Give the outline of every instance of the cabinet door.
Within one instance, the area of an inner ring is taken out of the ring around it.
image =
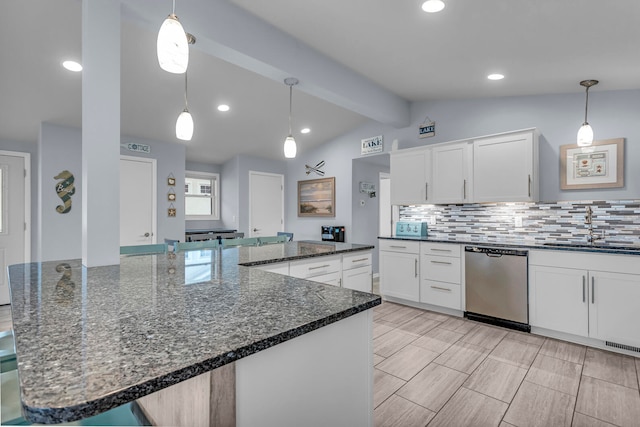
[[[333,273],[325,274],[307,278],[309,280],[339,287],[341,286],[341,272],[335,272]]]
[[[412,301],[419,301],[419,275],[418,254],[412,254],[393,252],[380,251],[379,269],[380,279],[380,293],[384,295],[396,297]]]
[[[640,304],[640,275],[590,271],[589,289],[592,293],[589,299],[589,335],[594,338],[632,346],[640,347],[640,328],[638,328],[638,319],[637,315]]]
[[[343,271],[343,276],[342,287],[370,293],[372,290],[372,283],[371,266],[362,267],[346,270]]]
[[[495,137],[474,141],[473,148],[473,174],[474,202],[527,201],[534,201],[537,194],[537,186],[533,186],[537,181],[537,173],[534,169],[534,149],[533,132],[522,133]]]
[[[588,337],[589,311],[587,281],[588,275],[586,270],[581,270],[529,265],[529,294],[530,322],[532,326]]]
[[[392,153],[390,157],[391,189],[391,203],[395,205],[430,203],[432,197],[429,180],[430,180],[431,152],[428,148],[421,151],[412,151],[405,153]]]
[[[466,143],[459,143],[457,144],[448,144],[441,146],[432,148],[433,198],[432,203],[461,203],[471,200],[471,183],[469,177],[470,144]]]

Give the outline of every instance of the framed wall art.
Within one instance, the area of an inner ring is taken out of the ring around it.
[[[624,138],[617,138],[597,141],[593,141],[592,145],[588,147],[579,147],[575,144],[560,146],[560,186],[562,190],[586,189],[615,188],[624,186]]]
[[[335,177],[298,181],[298,217],[335,217]]]

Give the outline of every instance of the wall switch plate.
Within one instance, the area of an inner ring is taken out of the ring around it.
[[[430,215],[432,216],[429,216],[428,220],[428,224],[431,225],[435,225],[436,223],[436,216],[434,215]]]
[[[522,228],[523,226],[523,220],[521,216],[515,216],[514,219],[515,227],[518,228]]]

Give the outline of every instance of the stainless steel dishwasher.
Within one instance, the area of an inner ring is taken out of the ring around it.
[[[530,332],[528,316],[528,251],[523,250],[474,246],[465,246],[465,317],[470,319],[511,328],[523,331]]]

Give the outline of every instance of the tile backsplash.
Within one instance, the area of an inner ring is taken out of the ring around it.
[[[429,236],[437,238],[462,238],[469,240],[504,242],[515,241],[535,242],[540,241],[573,242],[585,243],[589,228],[585,223],[586,206],[591,206],[593,212],[592,219],[594,234],[600,235],[604,231],[604,241],[608,243],[619,243],[640,245],[640,200],[623,200],[619,201],[564,201],[553,203],[505,203],[450,205],[429,205],[401,206],[399,210],[400,221],[426,221],[435,216],[436,225],[429,225]],[[521,227],[518,220],[522,221]]]

